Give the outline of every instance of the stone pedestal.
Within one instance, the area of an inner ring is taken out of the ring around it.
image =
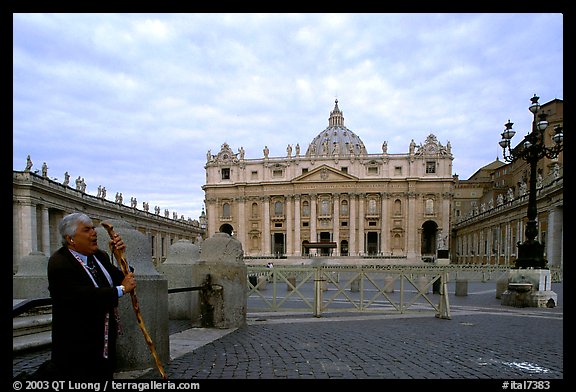
[[[435,260],[435,264],[440,265],[449,265],[450,263],[450,259],[448,258],[438,258]]]
[[[134,273],[137,284],[135,293],[145,327],[154,345],[155,350],[162,363],[166,364],[170,360],[169,353],[169,333],[167,280],[156,269],[152,262],[150,239],[123,220],[107,220],[121,237],[126,246],[125,256],[128,264],[134,268]],[[126,295],[119,300],[120,321],[122,329],[122,333],[117,342],[117,371],[124,371],[141,370],[149,368],[156,368],[156,363],[146,342],[144,335],[137,322],[130,295]],[[98,244],[99,248],[109,253],[109,236],[103,227],[97,225]],[[113,264],[118,265],[117,261],[114,257]]]
[[[468,294],[468,280],[466,279],[457,279],[455,285],[455,296],[467,296]]]
[[[551,277],[549,269],[513,269],[509,271],[507,290],[502,293],[501,300],[501,304],[506,306],[523,307],[555,307],[557,304],[557,294],[551,289]]]
[[[202,313],[201,327],[228,328],[242,327],[246,325],[247,300],[246,293],[248,285],[247,278],[247,268],[244,262],[242,244],[228,233],[219,232],[202,243],[199,262],[193,265],[192,271],[194,286],[208,285],[209,289],[201,291],[200,298]]]
[[[50,294],[48,289],[47,268],[49,257],[45,256],[42,252],[32,252],[27,256],[23,257],[20,261],[17,273],[13,277],[13,299],[25,299],[50,297]]]
[[[192,276],[192,265],[199,260],[200,248],[189,240],[181,239],[172,244],[168,251],[168,256],[165,262],[157,267],[167,280],[169,289],[194,287]],[[192,320],[193,316],[192,309],[198,309],[199,297],[199,291],[185,291],[177,293],[168,294],[169,319],[177,319]],[[199,317],[199,312],[195,313],[194,317]]]

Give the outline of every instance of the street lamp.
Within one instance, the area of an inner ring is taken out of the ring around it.
[[[537,164],[539,160],[545,157],[552,159],[556,158],[563,149],[563,127],[557,124],[554,128],[554,134],[552,138],[554,145],[546,146],[546,135],[544,131],[548,128],[547,114],[543,112],[539,113],[540,108],[539,97],[535,95],[531,99],[532,103],[529,108],[533,115],[532,131],[525,137],[523,142],[511,150],[511,139],[515,133],[512,129],[512,124],[509,119],[502,134],[502,139],[499,143],[503,150],[503,158],[508,162],[514,162],[520,159],[526,160],[530,167],[529,192],[527,215],[528,220],[525,231],[526,240],[522,243],[518,242],[518,257],[515,263],[515,268],[535,268],[546,269],[547,261],[544,257],[544,244],[540,244],[536,239],[538,232],[537,223],[536,180]],[[539,122],[535,121],[538,116]]]

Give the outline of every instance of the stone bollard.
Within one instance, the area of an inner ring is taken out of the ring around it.
[[[359,292],[360,290],[360,286],[361,278],[359,277],[357,277],[353,279],[350,284],[350,291],[353,292]]]
[[[206,289],[200,291],[200,304],[202,312],[201,323],[202,327],[228,328],[242,327],[246,325],[247,299],[246,295],[247,289],[247,268],[244,263],[242,243],[228,233],[219,232],[204,241],[201,247],[199,261],[193,265],[192,273],[194,286],[200,286],[205,285]]]
[[[27,299],[51,297],[48,289],[47,268],[49,257],[40,252],[31,252],[28,256],[23,257],[20,261],[17,272],[13,277],[13,299]]]
[[[468,280],[466,279],[456,279],[455,288],[455,295],[458,296],[467,296],[468,294]]]
[[[134,268],[134,273],[137,285],[135,292],[142,318],[160,361],[165,364],[170,360],[169,353],[169,333],[167,281],[163,275],[158,272],[152,262],[150,239],[123,220],[106,220],[121,237],[126,246],[125,255],[127,263]],[[137,321],[130,295],[119,300],[120,323],[122,327],[122,335],[118,337],[117,346],[117,371],[141,370],[149,368],[156,368],[156,364]],[[98,245],[102,250],[109,250],[109,236],[103,227],[97,225]],[[117,265],[118,261],[111,257],[113,263]]]
[[[189,240],[181,239],[172,244],[168,251],[168,256],[165,262],[157,267],[167,280],[169,289],[184,288],[194,287],[192,276],[192,264],[198,261],[200,252],[199,246],[194,244]],[[168,309],[169,319],[180,320],[192,320],[200,315],[199,308],[199,291],[184,291],[182,292],[168,294]]]
[[[505,275],[496,281],[496,299],[501,299],[503,293],[507,290],[509,278],[508,275]]]
[[[429,284],[430,280],[427,276],[423,275],[420,275],[416,280],[418,290],[423,292],[421,293],[426,294],[430,293],[430,289],[429,285],[425,290],[424,288]]]
[[[387,293],[393,293],[394,291],[394,284],[395,280],[394,276],[390,275],[386,275],[384,278],[384,292]]]
[[[294,276],[287,276],[287,281],[290,283],[287,283],[287,291],[293,291],[296,286],[296,277]]]
[[[268,279],[269,278],[265,275],[259,275],[257,279],[258,289],[261,290],[265,290],[267,285]]]

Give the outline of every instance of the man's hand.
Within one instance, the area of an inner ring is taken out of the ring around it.
[[[126,293],[128,293],[132,291],[136,288],[136,282],[134,276],[135,275],[131,272],[126,275],[125,276],[121,284],[124,286]]]

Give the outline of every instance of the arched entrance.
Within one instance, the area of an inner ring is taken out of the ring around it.
[[[284,234],[282,233],[273,233],[273,252],[274,256],[278,258],[279,257],[284,255],[285,251],[285,247]]]
[[[340,244],[340,255],[343,256],[348,256],[348,241],[346,240],[342,240]]]
[[[436,239],[438,227],[437,223],[433,221],[425,221],[422,226],[421,251],[422,257],[434,257],[436,250]]]
[[[368,232],[366,238],[366,249],[368,254],[371,255],[376,255],[378,252],[379,247],[378,244],[379,234],[376,232]]]
[[[226,224],[221,225],[219,229],[219,232],[223,232],[229,234],[229,235],[233,235],[233,228],[230,224],[224,223]]]

